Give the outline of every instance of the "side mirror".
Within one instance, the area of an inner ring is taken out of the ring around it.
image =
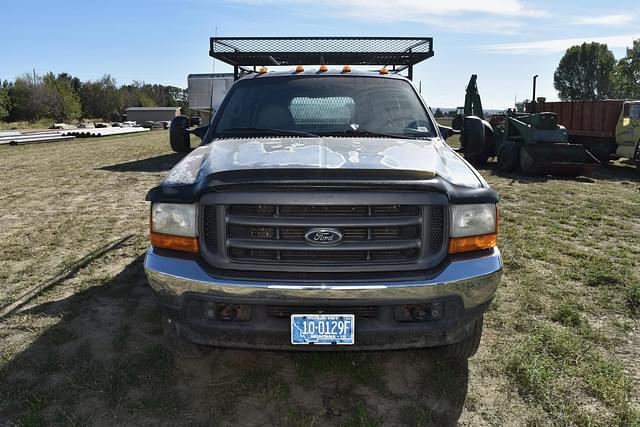
[[[464,118],[462,126],[461,137],[460,141],[461,145],[460,151],[467,155],[476,155],[482,153],[485,147],[485,126],[481,118],[474,116],[468,116]]]
[[[192,116],[189,118],[190,122],[190,126],[201,126],[202,122],[202,121],[201,117],[197,116]]]
[[[190,127],[190,119],[186,116],[178,116],[171,120],[169,133],[170,145],[174,152],[184,153],[190,151],[190,135],[187,129]]]
[[[451,127],[455,130],[461,130],[463,121],[464,121],[464,116],[462,115],[456,115],[452,120],[452,125]]]
[[[458,133],[460,133],[450,127],[439,125],[438,126],[439,130],[442,136],[445,140],[454,135]]]
[[[209,124],[202,126],[200,126],[189,132],[195,135],[202,140],[204,140],[209,128]]]

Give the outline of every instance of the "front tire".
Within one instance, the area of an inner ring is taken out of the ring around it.
[[[505,172],[513,172],[517,170],[520,165],[520,150],[518,146],[512,142],[505,142],[499,147],[497,155],[497,166],[500,171]]]
[[[443,347],[443,356],[450,359],[459,359],[464,360],[473,357],[476,353],[480,345],[483,328],[483,316],[474,322],[473,331],[471,335],[462,341],[445,347]]]

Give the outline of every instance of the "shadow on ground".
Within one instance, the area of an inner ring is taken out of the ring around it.
[[[525,175],[520,172],[514,172],[510,173],[499,171],[495,162],[491,162],[477,168],[482,174],[489,174],[512,180],[512,181],[524,184],[535,183],[542,183],[550,181],[560,181],[590,183],[596,183],[600,181],[627,182],[631,182],[636,183],[640,182],[640,171],[629,163],[619,162],[613,163],[595,168],[590,176],[537,175]]]
[[[73,424],[292,425],[456,425],[465,401],[469,373],[467,363],[440,361],[423,351],[359,353],[309,353],[236,351],[216,349],[200,361],[177,359],[164,346],[160,317],[142,270],[143,255],[141,255],[110,280],[60,301],[41,304],[13,316],[46,317],[57,321],[15,356],[0,372],[0,419],[29,425]],[[20,317],[0,326],[16,328],[12,333],[20,333]]]
[[[114,172],[161,172],[169,170],[182,159],[186,155],[183,153],[174,153],[172,154],[167,154],[145,159],[127,162],[98,168],[98,170],[104,170]]]

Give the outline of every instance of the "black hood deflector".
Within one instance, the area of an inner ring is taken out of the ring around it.
[[[340,170],[281,169],[272,170],[250,170],[226,171],[212,174],[193,184],[154,187],[147,195],[146,200],[152,202],[181,203],[196,203],[203,193],[221,191],[271,191],[299,191],[303,189],[316,189],[320,191],[347,191],[351,190],[368,191],[431,191],[445,194],[451,203],[457,204],[472,203],[498,203],[500,195],[494,190],[486,187],[472,188],[452,184],[438,176],[432,177],[422,176],[414,171]]]

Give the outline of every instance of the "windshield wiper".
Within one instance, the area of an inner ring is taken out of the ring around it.
[[[392,134],[381,133],[358,129],[350,129],[348,130],[338,131],[324,132],[319,134],[322,136],[359,136],[382,137],[388,138],[407,139],[416,139],[415,136]]]
[[[280,136],[296,136],[315,137],[319,137],[319,135],[304,131],[299,131],[283,129],[269,128],[241,127],[237,127],[233,128],[228,128],[216,133],[220,135],[237,134],[245,135],[243,134],[264,134]]]

